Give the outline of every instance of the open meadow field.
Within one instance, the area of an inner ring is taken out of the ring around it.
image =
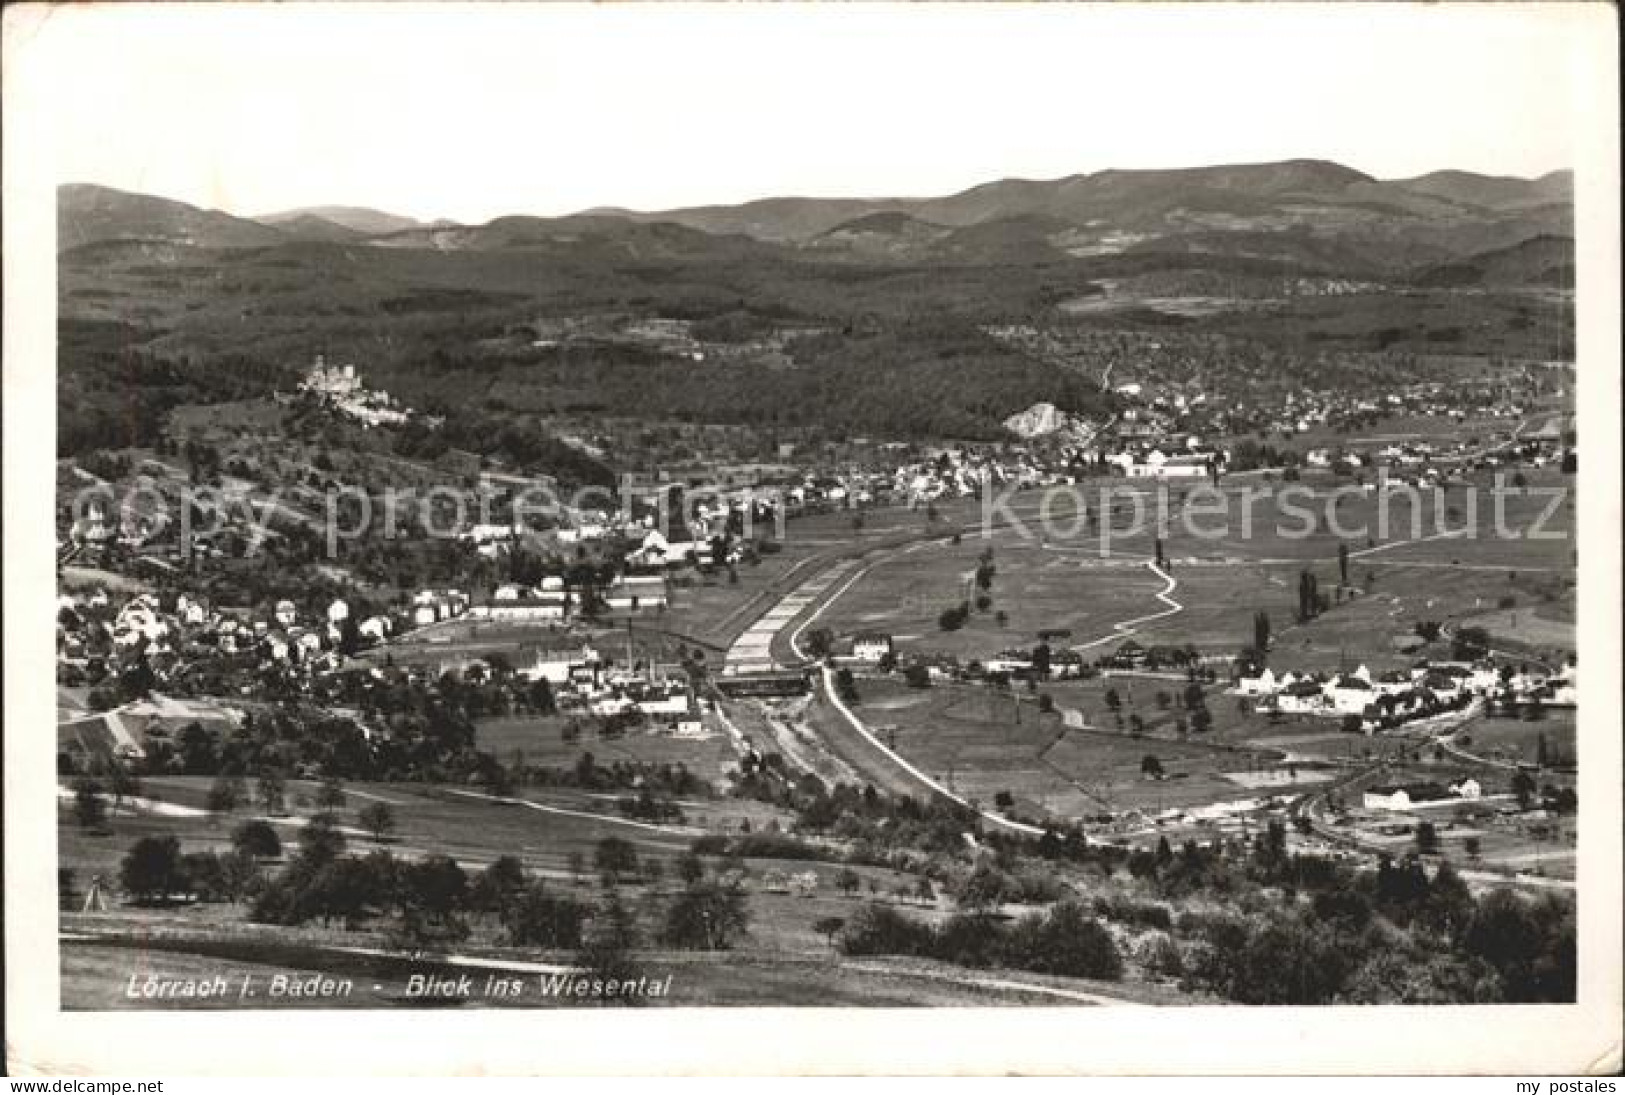
[[[1136,560],[1102,560],[1091,554],[1074,554],[1000,535],[987,541],[967,536],[959,545],[936,545],[876,562],[813,625],[832,629],[839,642],[865,630],[889,633],[900,651],[945,653],[965,660],[986,658],[1010,647],[1032,648],[1040,630],[1066,630],[1073,638],[1057,640],[1059,646],[1110,634],[1113,621],[1159,609],[1151,595],[1165,584]],[[977,605],[976,569],[983,551],[991,549],[997,573],[992,582],[985,610]],[[944,631],[938,618],[965,601],[973,606],[962,627]]]
[[[590,865],[596,840],[611,834],[630,841],[642,863],[663,862],[662,878],[651,879],[644,868],[615,886],[640,940],[635,974],[672,981],[662,1004],[739,1006],[782,1003],[787,995],[832,1004],[875,1006],[1082,1004],[1126,1000],[1148,1003],[1186,1003],[1192,998],[1137,970],[1118,983],[1002,970],[993,975],[922,958],[843,959],[831,948],[829,923],[846,923],[869,903],[887,904],[929,924],[942,921],[954,907],[941,893],[920,892],[920,876],[885,867],[754,857],[731,861],[750,903],[745,931],[727,950],[710,953],[661,949],[663,906],[681,893],[672,862],[698,830],[679,826],[660,832],[633,823],[579,816],[602,797],[573,791],[530,797],[542,810],[485,801],[451,788],[352,786],[340,819],[355,851],[373,844],[349,825],[351,808],[361,801],[388,801],[402,821],[395,837],[383,845],[400,859],[433,852],[451,855],[470,874],[487,865],[495,854],[514,855],[552,891],[595,905],[605,893],[596,879],[571,872],[566,853],[580,851]],[[473,914],[470,937],[453,952],[408,953],[389,941],[379,921],[350,927],[312,921],[296,927],[256,924],[246,919],[244,906],[223,902],[137,907],[114,898],[101,908],[64,910],[62,921],[62,1001],[67,1010],[144,1008],[410,1007],[409,982],[413,976],[471,977],[475,993],[446,1006],[497,1007],[591,1006],[541,992],[541,979],[577,961],[571,950],[510,946],[493,914]],[[138,837],[174,835],[186,851],[223,850],[235,818],[209,816],[197,808],[206,781],[156,778],[145,783],[142,810],[116,814],[109,836],[88,837],[69,824],[61,826],[62,865],[75,873],[80,893],[94,875],[115,878],[121,852]],[[732,801],[692,804],[712,812],[697,820],[719,833],[784,819],[758,803]],[[218,975],[230,986],[225,996],[155,1001],[130,996],[132,980],[213,982]],[[273,819],[291,846],[307,808],[296,805],[292,816]],[[481,988],[491,979],[525,983],[514,991],[489,993]],[[337,995],[301,995],[297,987],[316,984]],[[315,785],[289,787],[295,803]],[[1025,910],[1013,904],[998,914],[1006,919]],[[793,892],[786,882],[793,874],[804,884]]]
[[[482,750],[505,760],[522,751],[526,765],[572,768],[584,753],[591,753],[599,764],[608,765],[620,761],[649,764],[682,764],[702,779],[718,783],[726,769],[736,764],[739,758],[730,738],[719,730],[698,739],[634,729],[610,738],[586,729],[578,741],[565,741],[562,731],[571,721],[567,715],[490,718],[476,724],[476,746]]]
[[[1555,767],[1572,765],[1585,750],[1577,741],[1576,710],[1558,710],[1544,711],[1538,719],[1503,717],[1480,719],[1456,738],[1456,745],[1474,755],[1510,764],[1535,764],[1541,752],[1541,738],[1545,739],[1548,762]]]
[[[720,573],[673,585],[670,608],[659,624],[705,641],[725,646],[793,586],[841,559],[927,537],[943,536],[978,519],[979,511],[974,500],[957,500],[938,504],[936,521],[929,520],[926,510],[901,504],[872,507],[861,511],[861,527],[854,528],[854,511],[838,511],[802,514],[786,520],[782,536],[774,537],[775,550],[761,555],[758,563],[738,568],[739,583],[731,583]]]
[[[413,976],[470,977],[474,991],[468,1000],[447,1000],[442,1007],[505,1008],[593,1007],[593,1001],[552,996],[543,987],[550,974],[568,969],[572,954],[491,947],[445,959],[384,951],[372,932],[325,932],[302,940],[283,929],[273,935],[248,925],[217,926],[206,932],[175,926],[175,917],[72,916],[61,948],[64,1010],[153,1009],[154,1003],[128,997],[131,978],[211,981],[224,976],[229,992],[223,997],[156,1004],[173,1009],[256,1008],[369,1008],[414,1006],[407,989]],[[881,876],[866,876],[866,884],[850,896],[794,897],[758,894],[748,934],[732,949],[716,952],[640,951],[635,975],[669,982],[669,995],[647,1001],[654,1006],[775,1006],[790,998],[818,1001],[819,1006],[882,1007],[1088,1005],[1105,1003],[1180,1004],[1202,1001],[1159,979],[1140,976],[1113,982],[1010,971],[975,971],[928,959],[877,956],[859,961],[841,958],[812,924],[828,917],[848,921],[864,905],[877,900],[930,922],[942,913],[891,895]],[[303,985],[316,978],[346,990],[328,999],[275,993],[272,980],[279,976]],[[114,934],[134,927],[142,936],[139,945]],[[654,917],[638,916],[640,932],[655,929]],[[246,977],[252,997],[238,997]]]
[[[890,633],[901,652],[941,651],[967,660],[1034,643],[1039,630],[1071,631],[1058,645],[1111,648],[1097,641],[1131,629],[1142,642],[1194,646],[1205,655],[1229,656],[1248,640],[1254,612],[1268,612],[1275,635],[1292,644],[1292,667],[1335,668],[1346,658],[1398,666],[1391,640],[1425,619],[1453,626],[1504,605],[1501,627],[1559,648],[1572,580],[1567,573],[1572,545],[1572,508],[1562,503],[1545,523],[1545,539],[1500,537],[1490,496],[1468,497],[1467,488],[1387,496],[1307,484],[1225,486],[1226,504],[1207,513],[1181,508],[1187,488],[1171,486],[1164,548],[1179,610],[1171,613],[1154,596],[1165,584],[1144,565],[1155,549],[1150,527],[1157,503],[1117,482],[1120,535],[1078,530],[1035,490],[1017,495],[1007,511],[1020,526],[872,557],[852,583],[843,583],[831,604],[808,610],[839,639],[866,630]],[[976,598],[975,571],[985,550],[996,567],[985,611],[973,610],[962,628],[945,632],[938,623],[943,610]],[[1330,611],[1303,628],[1295,625],[1297,581],[1307,569],[1333,602]],[[1549,505],[1545,498],[1509,495],[1504,504],[1505,528],[1527,532],[1540,526]],[[1340,593],[1339,547],[1348,545],[1348,586]],[[1552,474],[1530,486],[1565,488],[1570,481]],[[1096,507],[1094,487],[1079,490]],[[1038,520],[1046,505],[1054,523]],[[1247,500],[1245,491],[1273,493]]]
[[[383,847],[399,856],[448,855],[469,869],[480,869],[502,855],[515,855],[531,870],[558,876],[566,873],[571,852],[581,853],[590,862],[595,844],[608,835],[626,839],[645,855],[675,859],[701,831],[736,831],[746,824],[756,829],[785,816],[764,804],[742,799],[706,799],[682,803],[686,820],[668,825],[654,825],[620,816],[613,793],[560,788],[517,793],[512,800],[493,800],[477,789],[413,784],[358,784],[346,787],[347,804],[337,812],[340,825],[354,851]],[[76,871],[82,885],[95,873],[116,877],[118,862],[133,840],[141,836],[176,836],[185,851],[229,851],[233,829],[249,817],[264,816],[246,808],[229,815],[213,815],[202,809],[210,780],[188,777],[153,777],[142,781],[143,798],[158,798],[133,810],[128,804],[112,818],[112,835],[92,835],[73,825],[65,808],[59,835],[61,865]],[[317,786],[307,781],[289,781],[289,815],[269,817],[287,849],[292,847],[315,807],[310,803]],[[356,812],[371,802],[388,803],[395,817],[394,831],[380,843],[358,825]]]
[[[899,754],[963,796],[989,808],[1001,791],[1014,797],[1020,814],[1089,816],[1116,810],[1168,807],[1244,797],[1261,782],[1260,774],[1276,770],[1273,752],[1240,744],[1232,734],[1177,737],[1171,728],[1172,714],[1162,713],[1143,736],[1112,730],[1100,695],[1105,686],[1124,688],[1123,680],[1066,683],[1043,688],[1056,699],[1057,712],[1041,715],[1032,697],[975,687],[943,686],[915,691],[892,681],[860,680],[860,701],[854,709]],[[1069,727],[1061,712],[1075,705],[1094,715],[1097,730]],[[1147,756],[1157,757],[1166,778],[1148,779],[1141,766]],[[1148,681],[1140,681],[1140,704],[1148,714],[1155,709]],[[1280,782],[1286,787],[1300,781],[1281,768]],[[1300,782],[1309,783],[1313,777],[1305,771]],[[1215,712],[1223,705],[1214,697]]]

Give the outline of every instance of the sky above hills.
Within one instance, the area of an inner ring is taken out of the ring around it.
[[[1163,167],[1320,157],[1386,179],[1448,168],[1528,177],[1572,166],[1585,101],[1575,62],[1602,27],[1606,5],[1001,6],[710,6],[314,7],[295,5],[64,6],[8,13],[28,87],[37,90],[56,181],[95,182],[249,216],[334,202],[476,223],[507,213],[559,214],[599,206],[657,209],[784,195],[940,195],[1000,177],[1052,178],[1113,167]]]

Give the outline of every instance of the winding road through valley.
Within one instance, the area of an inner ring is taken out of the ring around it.
[[[902,556],[940,545],[944,540],[930,540],[878,551],[867,557],[843,559],[804,580],[747,626],[728,649],[724,666],[732,673],[768,670],[779,665],[772,652],[777,642],[803,665],[814,661],[800,642],[808,629],[845,593],[876,567]],[[1040,835],[1044,830],[974,806],[887,746],[839,696],[830,666],[819,666],[821,691],[855,741],[838,743],[842,756],[859,759],[865,775],[892,786],[900,781],[977,811],[990,826],[1030,835]],[[1117,621],[1105,635],[1072,647],[1080,651],[1103,645],[1135,632],[1142,625],[1183,612],[1185,606],[1171,596],[1178,587],[1177,580],[1153,561],[1144,560],[1145,567],[1167,584],[1151,596],[1165,606],[1162,610]]]

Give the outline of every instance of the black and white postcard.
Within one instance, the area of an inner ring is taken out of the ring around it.
[[[17,1071],[726,1072],[1607,1072],[1620,1067],[1619,239],[1616,15],[1606,4],[401,5],[17,5],[6,9],[5,738],[8,1048]]]

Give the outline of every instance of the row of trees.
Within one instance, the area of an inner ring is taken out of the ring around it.
[[[1554,897],[1532,901],[1506,889],[1475,897],[1448,861],[1430,873],[1419,859],[1383,860],[1376,870],[1360,870],[1324,857],[1289,854],[1284,826],[1275,821],[1239,851],[1188,842],[1176,852],[1163,839],[1156,849],[1132,852],[1125,866],[1158,897],[1190,905],[1220,904],[1217,912],[1190,911],[1152,926],[1168,929],[1172,947],[1164,964],[1189,988],[1248,1003],[1559,1001],[1573,999],[1575,966],[1573,902]]]
[[[635,850],[626,841],[608,837],[595,848],[594,861],[605,889],[598,904],[552,889],[508,855],[472,876],[453,860],[440,854],[409,861],[380,848],[359,857],[347,854],[346,838],[329,815],[317,815],[302,829],[296,848],[279,872],[267,875],[264,864],[284,850],[273,829],[263,821],[248,821],[235,832],[230,853],[184,852],[176,837],[143,837],[134,843],[120,866],[121,889],[134,902],[151,905],[181,901],[248,901],[250,919],[264,923],[298,925],[313,922],[354,930],[377,921],[393,946],[412,951],[443,949],[468,939],[475,924],[489,924],[506,945],[552,949],[582,948],[594,970],[624,958],[640,937],[635,918],[618,897],[618,886],[641,869]],[[719,950],[731,947],[748,929],[750,917],[745,895],[736,878],[712,874],[696,855],[684,855],[676,867],[681,889],[649,911],[657,924],[652,936],[663,945],[685,949]],[[641,866],[651,879],[664,877],[653,862]]]
[[[1045,912],[1029,914],[1010,924],[983,912],[958,913],[938,925],[911,917],[893,907],[877,903],[866,904],[835,936],[837,947],[848,956],[895,955],[930,958],[974,968],[1010,968],[1042,973],[1116,981],[1123,973],[1122,957],[1111,934],[1079,902],[1061,900]]]

